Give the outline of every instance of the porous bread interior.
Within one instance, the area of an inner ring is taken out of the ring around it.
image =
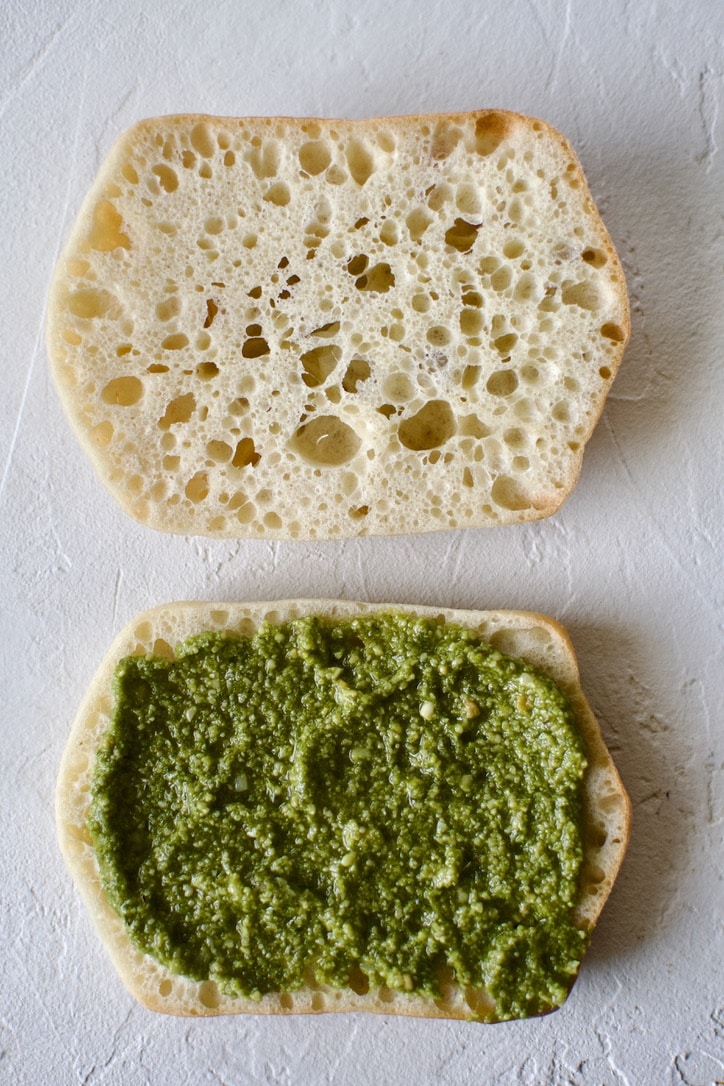
[[[541,121],[506,112],[485,112],[354,121],[173,116],[139,122],[116,143],[83,207],[56,271],[49,310],[48,349],[65,410],[104,483],[132,516],[160,530],[216,536],[304,538],[403,533],[531,520],[554,513],[575,485],[586,441],[598,419],[630,331],[625,278],[574,153],[564,137]]]
[[[481,612],[331,600],[288,600],[254,603],[175,603],[143,613],[119,634],[97,672],[77,716],[64,753],[57,786],[56,815],[61,851],[119,974],[131,993],[150,1009],[181,1015],[211,1015],[233,1013],[310,1013],[326,1011],[359,1011],[431,1017],[495,1019],[495,1003],[484,990],[461,989],[451,978],[443,979],[443,999],[434,1000],[382,988],[368,989],[362,974],[351,988],[336,989],[321,985],[310,975],[306,987],[292,992],[271,993],[256,1001],[225,996],[213,981],[196,982],[173,973],[133,947],[121,922],[106,900],[86,823],[95,753],[112,716],[111,685],[116,664],[123,656],[149,653],[172,658],[175,645],[204,630],[225,630],[252,636],[263,621],[276,624],[308,614],[346,617],[390,609],[431,617],[471,628],[500,651],[523,660],[549,674],[571,699],[589,763],[584,782],[584,861],[576,923],[583,928],[594,928],[624,856],[629,833],[630,803],[580,685],[575,655],[564,628],[548,617],[524,612]]]

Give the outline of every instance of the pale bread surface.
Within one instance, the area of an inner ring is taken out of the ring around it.
[[[47,333],[49,356],[64,407],[99,476],[128,513],[154,528],[184,534],[288,538],[325,538],[416,532],[534,520],[554,513],[576,484],[584,448],[605,402],[630,332],[624,274],[573,151],[562,135],[542,121],[505,111],[356,120],[171,116],[139,122],[116,142],[84,204],[57,268],[51,292]]]
[[[466,1018],[494,1017],[494,1002],[484,990],[463,989],[451,982],[445,985],[443,999],[434,1000],[382,988],[363,992],[325,987],[314,982],[294,992],[268,994],[258,1001],[225,996],[213,981],[197,982],[175,975],[132,946],[121,922],[106,899],[86,824],[95,754],[112,715],[111,686],[116,663],[124,656],[151,652],[171,658],[175,645],[207,629],[252,635],[263,621],[279,623],[308,614],[342,618],[388,610],[438,618],[472,629],[500,651],[531,664],[552,677],[571,699],[578,727],[585,743],[588,766],[584,780],[584,859],[581,894],[575,922],[585,929],[593,929],[621,865],[629,836],[630,802],[581,688],[575,654],[564,628],[548,617],[527,612],[484,612],[331,600],[286,600],[252,603],[172,603],[141,614],[118,635],[94,677],[76,718],[63,756],[56,793],[56,815],[61,851],[124,985],[147,1008],[177,1015],[211,1015],[241,1013],[310,1013],[326,1011],[361,1011],[429,1017]]]

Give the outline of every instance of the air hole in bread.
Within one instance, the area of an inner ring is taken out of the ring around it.
[[[208,381],[212,379],[218,375],[220,371],[216,363],[210,361],[201,363],[196,368],[196,373],[201,380]],[[198,349],[204,349],[209,345],[206,343],[200,344],[197,342]]]
[[[268,190],[264,196],[264,200],[277,206],[282,207],[288,205],[291,199],[291,193],[288,185],[284,182],[279,181],[272,185]]]
[[[130,249],[132,245],[127,234],[122,231],[122,217],[113,204],[107,199],[100,199],[94,209],[92,223],[87,240],[87,245],[92,249],[103,252],[110,252],[117,248]]]
[[[120,316],[121,310],[120,304],[116,296],[104,289],[88,288],[81,288],[70,294],[68,301],[68,308],[71,314],[82,319],[90,319],[103,318],[116,319]]]
[[[261,461],[261,455],[256,451],[254,441],[249,437],[245,437],[238,442],[232,461],[232,466],[239,469],[249,466],[254,467]]]
[[[206,443],[206,452],[209,457],[216,462],[223,463],[229,461],[233,454],[233,448],[227,443],[220,440],[212,440]]]
[[[599,805],[602,811],[609,813],[617,809],[620,805],[620,796],[615,793],[610,793],[603,796],[600,800]]]
[[[585,876],[590,883],[597,884],[603,883],[606,879],[606,874],[602,868],[593,864],[587,864],[585,871]]]
[[[196,124],[191,130],[190,135],[190,140],[193,148],[202,158],[211,158],[215,153],[215,145],[213,137],[209,128],[204,122]]]
[[[342,381],[342,386],[345,391],[352,394],[356,393],[360,384],[368,380],[371,374],[371,368],[369,363],[365,358],[359,357],[354,357],[351,361],[346,371]]]
[[[187,498],[194,503],[200,503],[208,496],[209,490],[208,476],[206,472],[201,471],[194,474],[186,484],[184,492]]]
[[[451,341],[451,333],[445,326],[436,325],[429,328],[426,334],[426,339],[432,346],[439,347],[446,347]]]
[[[424,208],[414,208],[407,216],[405,221],[412,240],[419,243],[426,231],[434,220],[433,216],[428,213]]]
[[[594,268],[600,268],[607,263],[607,255],[602,250],[593,248],[586,248],[581,254],[581,259]]]
[[[168,430],[171,425],[188,422],[196,408],[196,399],[193,393],[188,393],[175,398],[169,402],[164,415],[159,421],[159,428],[163,430]]]
[[[106,384],[101,393],[101,398],[105,403],[125,407],[134,405],[140,401],[144,392],[144,385],[139,378],[132,376],[126,376],[113,379]]]
[[[375,265],[364,274],[357,279],[355,284],[357,289],[362,292],[381,293],[387,293],[395,284],[395,276],[389,264],[384,261]]]
[[[455,195],[455,202],[458,210],[464,214],[478,219],[482,212],[481,196],[479,186],[473,183],[463,182],[457,185]]]
[[[496,292],[501,293],[507,290],[512,281],[512,273],[510,267],[506,265],[502,265],[493,272],[490,278],[491,285]]]
[[[486,384],[486,388],[492,395],[500,397],[507,397],[513,394],[518,387],[518,376],[514,370],[496,370],[489,378]]]
[[[500,145],[508,134],[511,122],[503,113],[491,111],[485,113],[477,119],[475,127],[475,151],[482,156],[487,156],[493,153]]]
[[[275,141],[267,141],[264,145],[260,139],[255,138],[251,141],[252,146],[245,157],[256,177],[260,181],[276,177],[279,169],[280,160],[279,147]]]
[[[297,429],[292,442],[293,449],[307,462],[326,467],[338,466],[351,460],[359,450],[362,441],[353,429],[335,415],[324,415],[315,418]]]
[[[325,177],[330,184],[337,186],[345,183],[348,175],[340,166],[335,163],[333,163],[326,172]]]
[[[360,276],[366,269],[369,263],[368,257],[364,254],[359,254],[347,261],[347,270],[351,276]]]
[[[447,121],[441,121],[434,127],[431,143],[431,157],[435,160],[442,160],[449,157],[461,139],[463,134],[461,130]]]
[[[482,367],[474,365],[468,365],[464,368],[461,380],[461,385],[464,391],[471,391],[475,386],[479,379]]]
[[[423,451],[438,448],[451,438],[456,430],[455,417],[448,402],[436,399],[427,403],[410,418],[401,422],[398,431],[399,440],[403,446],[415,451]]]
[[[205,981],[200,985],[198,995],[199,1000],[203,1006],[211,1009],[215,1009],[219,1006],[220,1000],[220,995],[217,985],[212,981]]]
[[[501,475],[496,478],[491,489],[491,497],[496,504],[505,509],[517,511],[529,508],[532,504],[530,499],[516,479],[509,476]]]
[[[167,193],[173,193],[178,187],[178,176],[175,170],[171,167],[165,164],[159,164],[152,167],[152,173],[158,177],[162,189]]]
[[[478,990],[465,989],[465,1000],[467,1004],[476,1015],[482,1019],[494,1008],[494,1001],[483,992]]]
[[[381,228],[379,236],[381,241],[388,246],[393,246],[398,244],[399,238],[399,234],[397,224],[392,220],[387,220]]]
[[[252,359],[268,355],[270,351],[269,344],[265,338],[258,336],[254,336],[244,342],[242,349],[242,357]]]
[[[524,431],[517,427],[512,427],[503,432],[503,438],[504,442],[512,448],[519,448],[524,446],[526,442],[526,437]]]
[[[518,335],[515,333],[509,333],[498,337],[494,341],[495,349],[502,355],[509,355],[518,340]]]
[[[350,973],[349,982],[349,987],[359,995],[364,995],[368,993],[370,988],[369,977],[360,968],[356,968]]]
[[[163,323],[170,321],[179,315],[181,311],[181,303],[178,296],[172,295],[157,304],[155,311],[157,319]]]
[[[623,342],[626,338],[626,334],[623,329],[619,325],[612,323],[605,323],[600,327],[600,332],[603,337],[617,343]]]
[[[113,437],[114,431],[114,427],[109,421],[105,421],[94,427],[90,432],[90,438],[92,443],[98,447],[107,447]]]
[[[471,437],[478,439],[489,436],[491,432],[489,426],[482,422],[477,415],[471,413],[460,418],[459,423],[459,433],[464,436]]]
[[[354,180],[360,187],[364,186],[375,171],[374,157],[363,143],[357,140],[351,140],[347,148],[346,157],[350,172]]]
[[[468,253],[472,249],[480,229],[480,224],[475,224],[458,217],[450,228],[445,232],[445,243],[460,253]]]
[[[188,336],[183,333],[174,333],[164,338],[161,344],[162,348],[166,350],[181,350],[189,345],[189,341]]]
[[[525,250],[525,245],[518,239],[512,238],[504,243],[502,252],[504,256],[509,259],[516,259],[522,255]]]
[[[158,637],[154,641],[152,650],[153,654],[164,659],[170,660],[174,659],[174,652],[172,646],[165,639]]]
[[[313,330],[310,334],[322,338],[328,338],[336,335],[340,328],[340,321],[332,321],[321,326]]]
[[[392,374],[384,380],[382,388],[385,395],[392,400],[402,403],[408,402],[413,398],[414,390],[411,378],[405,373],[401,372],[397,372]]]
[[[600,285],[588,280],[569,285],[564,285],[561,294],[563,303],[567,305],[575,305],[585,310],[595,311],[603,307],[604,301]]]
[[[322,384],[334,370],[340,360],[342,353],[341,348],[335,345],[323,345],[302,354],[300,359],[304,371],[302,379],[307,386],[312,388]]]
[[[446,203],[452,200],[453,196],[453,187],[446,182],[442,182],[430,187],[427,191],[428,197],[428,207],[437,214],[443,210]]]
[[[127,162],[122,165],[121,170],[122,175],[131,185],[137,185],[139,180],[138,174],[132,163]]]
[[[594,848],[599,849],[605,845],[608,838],[608,832],[604,826],[595,824],[597,825],[591,825],[588,831],[588,838],[591,844]]]
[[[325,140],[314,140],[301,145],[298,155],[300,164],[303,170],[314,177],[326,170],[331,161],[330,149]]]

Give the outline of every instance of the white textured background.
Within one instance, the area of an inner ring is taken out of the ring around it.
[[[582,1086],[710,1086],[724,1080],[722,552],[723,163],[724,6],[717,0],[512,0],[199,2],[195,0],[6,0],[0,7],[0,171],[2,386],[0,396],[1,624],[0,801],[0,1082],[33,1084],[362,1083]],[[229,543],[156,535],[127,519],[102,489],[66,427],[48,372],[42,332],[47,283],[81,200],[116,134],[142,116],[172,112],[361,116],[492,107],[535,113],[559,127],[576,146],[627,273],[633,309],[633,340],[587,453],[579,486],[558,516],[533,526],[325,544]],[[289,595],[332,596],[477,607],[512,607],[547,611],[568,625],[579,653],[584,683],[634,803],[634,828],[628,857],[568,1004],[549,1019],[491,1027],[371,1017],[172,1019],[145,1012],[120,988],[56,851],[52,807],[58,760],[80,697],[113,634],[141,609],[176,598],[270,598]]]

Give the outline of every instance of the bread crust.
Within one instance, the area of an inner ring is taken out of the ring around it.
[[[548,517],[558,509],[578,480],[585,445],[600,415],[631,333],[624,274],[569,141],[545,122],[506,110],[349,120],[311,118],[222,118],[191,114],[142,120],[117,140],[87,197],[59,262],[51,289],[47,331],[48,351],[64,409],[98,475],[129,515],[159,530],[187,534],[281,538],[335,538],[511,523]],[[320,172],[309,148],[319,144],[330,163]]]
[[[117,636],[95,675],[78,712],[62,758],[56,793],[56,819],[61,852],[118,973],[131,994],[149,1009],[179,1015],[319,1013],[325,1011],[352,1011],[462,1019],[495,1019],[495,1003],[484,990],[462,990],[452,982],[445,985],[441,1000],[379,989],[361,994],[355,990],[326,988],[311,979],[308,986],[292,993],[271,993],[256,1001],[223,995],[212,981],[196,982],[176,975],[133,947],[120,920],[107,901],[86,823],[95,754],[112,717],[111,686],[116,665],[122,657],[150,652],[170,656],[174,645],[208,629],[252,635],[262,622],[277,624],[309,614],[338,618],[392,611],[442,619],[471,629],[502,652],[522,660],[550,675],[570,698],[589,762],[584,781],[584,859],[576,925],[589,930],[595,926],[623,860],[630,831],[630,802],[582,690],[574,651],[565,629],[553,619],[539,614],[513,611],[476,611],[338,600],[283,600],[251,603],[173,603],[142,613]]]

